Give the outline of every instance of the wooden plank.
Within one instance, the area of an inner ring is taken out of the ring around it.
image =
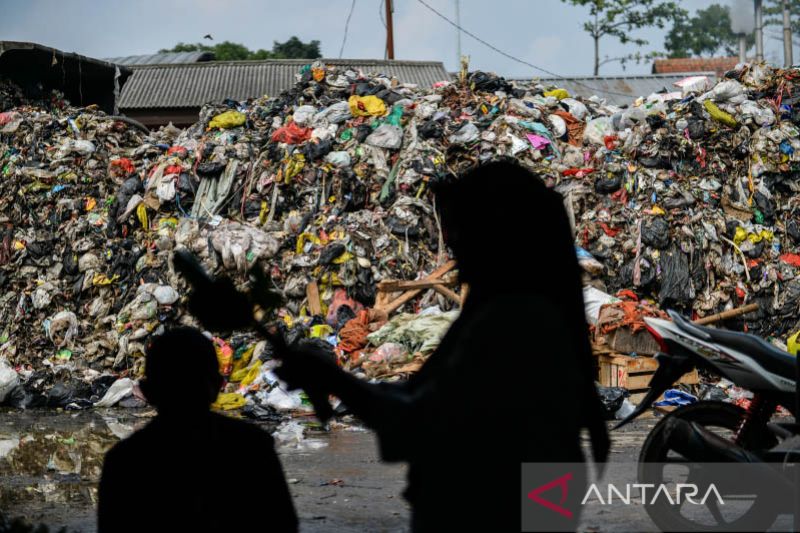
[[[469,285],[465,283],[462,283],[461,286],[460,297],[461,295],[461,306],[463,307],[465,301],[469,293]]]
[[[399,297],[385,305],[381,310],[389,314],[400,308],[403,305],[414,298],[422,292],[421,288],[403,293],[400,297]],[[446,273],[455,268],[456,264],[455,260],[451,260],[436,269],[428,276],[424,279],[438,279]]]
[[[608,364],[600,365],[598,379],[599,383],[600,381],[601,386],[608,387],[614,386],[612,383],[612,371],[613,365]]]
[[[627,362],[630,357],[618,354],[601,354],[597,356],[600,363],[622,365],[627,365]]]
[[[318,285],[316,281],[312,281],[306,285],[306,291],[308,302],[308,308],[310,313],[314,316],[322,316],[322,310],[320,298]]]
[[[638,372],[653,371],[657,370],[658,366],[658,362],[656,359],[649,357],[637,357],[635,358],[628,358],[627,368],[629,372]]]
[[[645,373],[641,374],[627,374],[627,388],[631,390],[649,388],[649,384],[652,378],[653,374],[649,373]]]
[[[452,279],[445,280],[441,279],[423,279],[421,280],[408,281],[398,280],[386,280],[382,281],[377,284],[377,290],[383,292],[395,292],[419,289],[425,289],[436,288],[437,286],[456,285],[458,280]]]
[[[650,333],[644,330],[633,333],[627,328],[619,328],[610,332],[606,335],[607,345],[616,352],[625,354],[634,353],[641,355],[653,355],[659,351],[659,347],[657,343]]]
[[[692,323],[699,325],[701,325],[713,323],[745,314],[759,310],[759,304],[754,303],[729,310],[696,320]]]
[[[443,295],[448,298],[455,303],[461,305],[461,299],[459,295],[450,289],[443,286],[433,286],[433,290]]]

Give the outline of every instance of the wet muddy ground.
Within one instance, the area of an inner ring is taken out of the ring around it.
[[[120,438],[146,423],[154,412],[126,410],[76,412],[32,411],[0,411],[0,508],[10,516],[20,516],[33,523],[47,524],[53,532],[63,525],[69,531],[96,532],[95,515],[98,482],[104,452]],[[304,440],[286,439],[279,451],[301,521],[301,532],[408,531],[409,509],[401,494],[405,484],[405,465],[380,463],[373,434],[353,424],[335,424],[330,432],[308,430]],[[590,509],[584,512],[582,531],[645,531],[654,529],[639,506],[620,510]],[[612,434],[613,444],[611,462],[634,462],[647,434],[657,420],[649,417]],[[269,521],[269,503],[265,502],[264,509],[246,511],[263,513],[266,526]],[[271,432],[276,429],[275,424],[263,426]],[[131,511],[135,512],[136,503],[131,501]]]

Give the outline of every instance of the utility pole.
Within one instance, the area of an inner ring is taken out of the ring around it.
[[[455,6],[456,24],[458,25],[457,32],[457,60],[456,64],[460,64],[462,52],[461,49],[461,41],[460,18],[460,0],[455,0]]]
[[[759,62],[764,60],[763,35],[763,27],[762,0],[754,0],[755,18],[755,37],[756,57],[756,61]]]
[[[387,31],[386,40],[386,48],[387,58],[393,61],[394,57],[393,25],[392,13],[393,15],[393,9],[392,0],[385,0],[386,16]]]
[[[783,0],[782,4],[783,16],[784,66],[786,68],[790,68],[793,64],[792,32],[791,29],[789,5],[789,0]]]

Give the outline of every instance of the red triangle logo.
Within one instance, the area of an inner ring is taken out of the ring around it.
[[[568,473],[563,476],[534,489],[528,493],[528,498],[541,505],[568,518],[572,518],[573,513],[569,510],[561,506],[566,502],[568,491],[567,482],[573,478],[572,473]],[[561,487],[561,497],[559,505],[544,499],[539,495],[555,487]]]

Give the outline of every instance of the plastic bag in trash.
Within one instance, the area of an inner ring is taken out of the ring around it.
[[[383,148],[394,149],[398,149],[402,146],[403,134],[402,128],[389,124],[382,124],[366,137],[365,144]]]
[[[663,394],[664,399],[653,404],[658,407],[669,406],[679,406],[688,405],[696,402],[697,398],[689,393],[676,389],[669,389]]]
[[[606,420],[613,420],[617,411],[619,410],[629,393],[626,389],[619,387],[607,387],[598,385],[597,388],[598,395],[602,403],[604,416]]]

